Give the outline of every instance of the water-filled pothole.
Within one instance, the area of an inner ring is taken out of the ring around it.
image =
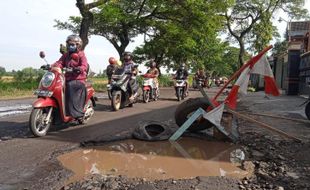
[[[68,180],[71,182],[80,179],[89,174],[116,175],[124,175],[130,177],[145,178],[149,180],[174,178],[175,179],[186,179],[198,176],[228,176],[242,178],[251,175],[249,171],[241,170],[240,163],[245,157],[244,153],[239,146],[233,144],[221,142],[212,142],[199,139],[189,138],[183,138],[176,142],[164,141],[150,142],[134,140],[127,140],[109,143],[103,146],[86,149],[78,150],[59,156],[58,158],[65,168],[74,171],[74,175]]]

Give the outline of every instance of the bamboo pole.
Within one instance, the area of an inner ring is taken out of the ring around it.
[[[300,122],[305,123],[306,123],[310,124],[310,120],[303,119],[291,118],[281,116],[268,114],[254,113],[248,113],[242,112],[242,114],[252,115],[263,116],[270,117],[274,118],[287,120]]]
[[[262,127],[274,132],[278,133],[280,135],[288,138],[293,139],[297,141],[301,142],[302,140],[296,137],[294,137],[294,136],[284,132],[283,131],[270,126],[270,125],[264,123],[256,120],[250,117],[237,112],[230,109],[227,109],[228,112],[233,114],[237,117],[243,119],[257,124]]]

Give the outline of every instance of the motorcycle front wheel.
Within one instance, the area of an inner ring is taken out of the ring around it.
[[[122,100],[122,96],[121,91],[114,91],[112,94],[111,100],[111,104],[113,111],[118,111],[120,109]]]
[[[52,117],[51,115],[48,121],[45,121],[45,120],[48,115],[50,109],[52,109],[52,107],[47,107],[45,108],[34,108],[31,113],[29,122],[29,126],[30,130],[34,136],[39,137],[45,136],[49,130],[52,121]]]
[[[181,99],[181,88],[177,88],[176,91],[177,100],[180,101]]]
[[[150,98],[150,91],[148,90],[143,90],[143,101],[144,103],[148,103]]]

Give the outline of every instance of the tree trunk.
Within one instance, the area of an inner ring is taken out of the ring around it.
[[[239,57],[238,55],[239,61],[239,65],[240,63],[239,68],[241,68],[244,63],[244,61],[243,57],[245,53],[245,50],[243,38],[239,38],[236,40],[238,40],[240,48],[239,51]]]
[[[84,50],[87,45],[89,41],[88,39],[88,35],[89,29],[93,21],[93,15],[89,9],[87,7],[84,0],[76,0],[76,6],[77,6],[79,10],[81,15],[82,15],[82,19],[81,23],[80,30],[79,34],[83,42],[82,49]]]

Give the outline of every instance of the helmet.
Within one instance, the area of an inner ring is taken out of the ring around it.
[[[109,59],[109,63],[112,64],[116,64],[117,62],[117,61],[114,57],[110,57]]]
[[[127,61],[132,60],[133,56],[131,52],[124,52],[123,55],[125,61]],[[128,58],[128,56],[129,56],[129,57]]]
[[[155,68],[157,64],[156,63],[155,61],[151,61],[149,66],[151,67],[149,68]]]
[[[66,46],[69,52],[75,52],[81,49],[82,48],[82,44],[83,44],[81,39],[78,35],[72,34],[74,35],[69,35],[66,40]]]
[[[185,64],[183,62],[180,67],[181,69],[185,69]]]

